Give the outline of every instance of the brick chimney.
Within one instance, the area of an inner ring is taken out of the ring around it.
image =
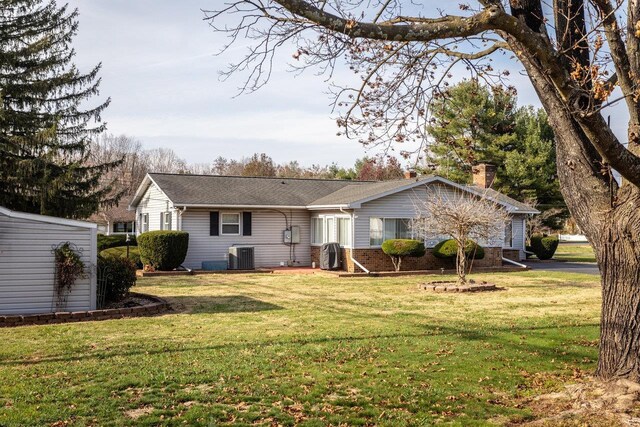
[[[481,163],[472,167],[473,180],[473,184],[478,187],[483,188],[490,188],[492,185],[496,175],[496,166],[488,163]]]
[[[404,178],[407,179],[412,179],[417,178],[417,172],[414,170],[408,170],[404,172]]]

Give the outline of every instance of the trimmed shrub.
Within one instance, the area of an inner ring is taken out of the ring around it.
[[[126,246],[126,235],[111,235],[97,234],[97,246],[99,252],[110,248],[122,246]],[[136,238],[135,234],[129,234],[130,238],[129,246],[137,246]]]
[[[126,245],[117,247],[106,249],[100,252],[100,255],[104,257],[115,257],[126,258],[127,249]],[[139,250],[137,246],[129,246],[129,259],[136,264],[136,268],[143,268],[142,263],[140,257]]]
[[[189,234],[181,231],[149,231],[138,236],[138,246],[142,263],[156,270],[165,271],[169,271],[178,267],[183,263],[187,253],[188,246]]]
[[[131,260],[119,257],[107,257],[99,256],[97,261],[98,267],[98,283],[104,287],[105,303],[119,301],[127,296],[131,287],[135,285],[136,281],[136,266]]]
[[[433,255],[438,258],[445,259],[455,259],[457,255],[457,243],[453,238],[439,242],[433,249]],[[484,258],[485,254],[484,248],[471,239],[468,239],[465,246],[465,253],[467,258],[469,259],[473,258],[479,260]]]
[[[557,235],[547,236],[540,234],[535,234],[531,236],[531,249],[540,260],[547,260],[552,258],[556,251],[559,243],[559,239]]]
[[[383,242],[381,248],[384,253],[391,257],[393,263],[396,271],[399,271],[402,260],[405,257],[422,257],[426,252],[423,242],[417,240],[405,239],[391,239]]]

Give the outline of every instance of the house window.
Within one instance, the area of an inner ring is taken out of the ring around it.
[[[332,242],[337,242],[342,246],[349,246],[351,243],[351,227],[350,229],[351,220],[349,217],[330,215],[323,215],[319,217],[311,218],[311,243],[319,245],[320,244]]]
[[[331,242],[335,242],[335,237],[334,218],[332,217],[326,217],[325,220],[326,224],[325,225],[325,234],[323,242],[326,243]]]
[[[171,230],[171,213],[169,212],[161,212],[160,215],[160,230]]]
[[[411,220],[404,218],[370,218],[370,246],[381,246],[383,241],[391,239],[409,239],[413,238],[413,235],[410,224]]]
[[[504,247],[510,248],[513,247],[513,224],[511,220],[509,220],[505,222],[504,235]]]
[[[116,233],[133,233],[135,228],[134,226],[134,222],[130,221],[128,222],[114,222],[113,225],[113,232]]]
[[[381,246],[383,241],[384,233],[384,222],[382,218],[370,218],[370,246]]]
[[[323,244],[324,228],[324,222],[323,218],[312,218],[311,221],[312,233],[312,237],[311,244]]]
[[[341,246],[351,246],[350,218],[342,217],[337,217],[337,227],[338,241]]]
[[[221,218],[221,235],[240,235],[240,213],[222,213]]]
[[[141,214],[141,232],[145,232],[149,231],[149,214],[147,213],[145,214]]]

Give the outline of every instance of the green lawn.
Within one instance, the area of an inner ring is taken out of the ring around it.
[[[593,250],[588,243],[582,244],[564,244],[560,243],[553,258],[556,260],[576,262],[596,262]]]
[[[315,275],[217,275],[140,279],[136,291],[165,296],[178,311],[158,317],[0,329],[0,425],[110,426],[125,425],[308,425],[431,425],[437,422],[468,426],[533,418],[525,399],[557,388],[594,369],[597,352],[599,304],[598,278],[590,275],[528,272],[477,276],[504,286],[507,290],[478,294],[436,294],[416,289],[427,277],[365,278],[340,279]]]

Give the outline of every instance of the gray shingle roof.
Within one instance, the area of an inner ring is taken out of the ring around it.
[[[315,200],[334,192],[346,186],[358,186],[366,182],[356,181],[309,179],[271,178],[198,175],[184,175],[151,173],[150,176],[175,205],[223,205],[246,206],[295,206],[304,207],[310,204]]]
[[[367,181],[279,178],[251,177],[150,173],[151,178],[176,206],[186,205],[219,206],[257,206],[310,207],[348,205],[400,191],[404,188],[419,185],[419,183],[440,180],[445,184],[458,185],[434,176],[425,176],[409,180],[405,179],[379,182]],[[492,189],[488,189],[485,194],[498,202],[514,207],[518,211],[529,213],[536,211],[528,206]],[[460,186],[478,194],[485,193],[485,189],[470,186]]]
[[[310,206],[337,205],[345,205],[374,197],[388,192],[392,192],[426,179],[426,176],[421,178],[408,180],[409,179],[375,182],[367,182],[362,185],[348,185],[332,193],[317,199]]]

